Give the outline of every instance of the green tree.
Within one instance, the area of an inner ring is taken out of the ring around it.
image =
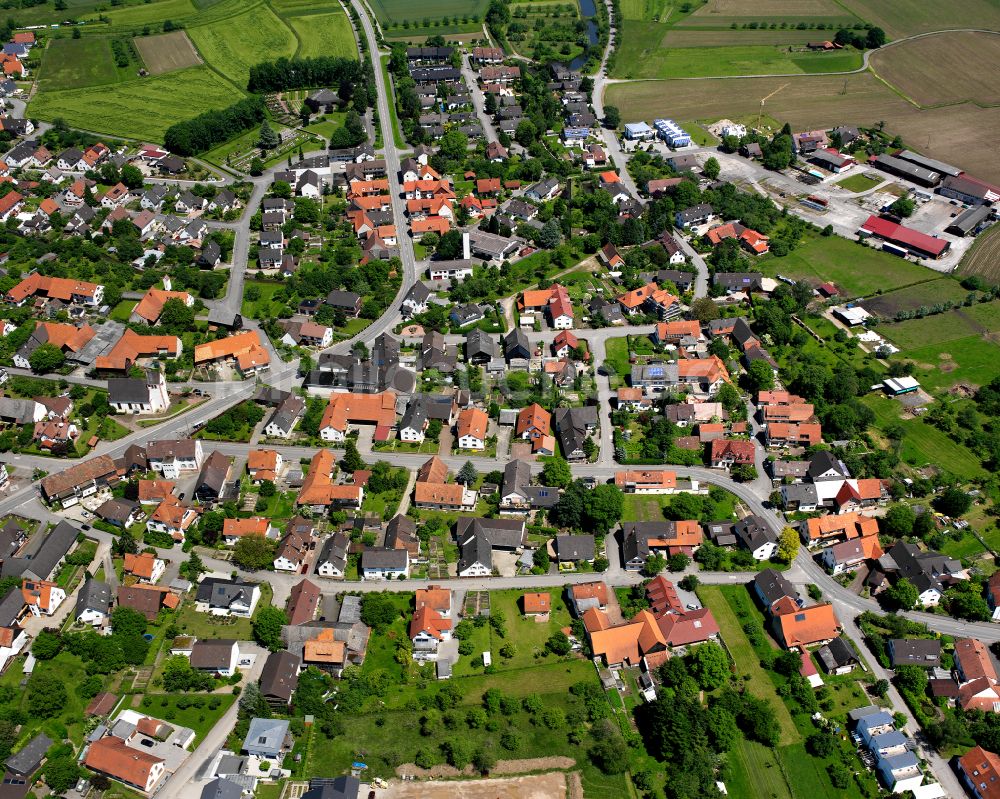
[[[618,486],[605,484],[597,486],[585,493],[583,513],[583,522],[587,529],[598,534],[605,534],[621,520],[624,508],[624,497]]]
[[[48,759],[42,770],[42,776],[54,796],[59,796],[74,786],[81,776],[83,772],[72,754],[66,754]]]
[[[360,454],[354,439],[348,439],[345,443],[345,449],[344,456],[341,462],[343,469],[348,472],[353,472],[366,469],[367,465]]]
[[[777,553],[779,558],[786,563],[792,563],[798,555],[800,543],[800,537],[791,526],[784,527],[779,535],[778,548]]]
[[[568,654],[571,650],[571,644],[567,635],[560,630],[552,634],[546,642],[546,648],[555,655],[562,656]]]
[[[61,713],[65,707],[68,698],[64,681],[55,673],[43,671],[36,671],[29,677],[27,688],[27,710],[32,715],[43,719],[52,717]]]
[[[452,128],[442,136],[439,143],[440,154],[450,161],[463,161],[467,154],[468,144],[468,137],[456,128]]]
[[[618,128],[621,123],[621,116],[618,107],[609,105],[604,107],[604,123],[606,127],[613,130]]]
[[[258,488],[259,497],[269,498],[275,496],[278,491],[274,482],[270,480],[262,480]]]
[[[917,696],[922,696],[927,688],[928,682],[928,678],[926,670],[918,666],[906,665],[902,665],[895,668],[895,680],[898,688],[902,691]]]
[[[910,506],[903,504],[894,504],[887,511],[880,521],[880,527],[882,532],[897,538],[912,535],[916,516]]]
[[[53,344],[46,342],[35,349],[29,357],[29,363],[33,371],[40,374],[44,374],[57,371],[64,365],[65,358],[61,349]]]
[[[948,516],[955,517],[961,516],[967,512],[972,504],[972,499],[965,491],[955,486],[948,486],[934,501],[934,506],[936,510]]]
[[[909,217],[914,213],[916,206],[914,200],[908,197],[900,197],[889,206],[889,210],[893,213],[904,218]]]
[[[468,486],[474,484],[478,478],[478,473],[475,467],[470,461],[466,461],[461,468],[457,475],[457,481]]]
[[[194,329],[195,313],[193,307],[189,307],[181,300],[177,298],[167,299],[164,304],[157,324],[169,332],[179,335]]]
[[[573,478],[571,469],[568,462],[564,459],[558,456],[554,456],[543,464],[541,475],[542,484],[552,487],[564,488],[569,485]]]
[[[713,156],[707,159],[703,167],[703,173],[709,180],[716,180],[720,174],[721,168],[717,159]]]
[[[692,675],[702,690],[711,691],[724,685],[728,680],[731,673],[729,659],[725,652],[718,644],[708,642],[699,645],[689,652],[685,659]]]
[[[754,360],[749,366],[747,370],[747,386],[751,392],[755,392],[772,390],[774,386],[774,373],[772,367],[766,361],[760,360]]]
[[[57,631],[48,629],[42,629],[37,634],[31,648],[32,653],[39,661],[50,660],[56,656],[62,648],[62,641]]]
[[[282,627],[288,623],[287,615],[280,608],[269,606],[258,611],[252,622],[252,629],[255,641],[273,652],[280,651],[284,646],[281,636]]]
[[[144,180],[142,172],[135,166],[127,164],[120,169],[120,178],[122,183],[131,190],[140,189],[143,185]]]
[[[280,143],[280,136],[272,129],[267,120],[261,123],[258,136],[257,145],[261,150],[272,150],[278,147]]]
[[[273,565],[276,548],[276,542],[261,535],[242,536],[237,542],[233,550],[233,561],[240,567],[251,571],[265,569]]]
[[[147,626],[147,619],[143,614],[129,607],[118,607],[111,613],[111,624],[114,635],[128,636],[130,635],[141,636],[146,632]]]
[[[362,607],[361,618],[363,622],[377,632],[382,633],[387,628],[399,617],[399,613],[392,599],[387,593],[367,593],[362,600]]]
[[[546,249],[554,249],[559,246],[561,239],[561,229],[557,220],[553,218],[547,221],[539,233],[537,241],[540,246]]]
[[[654,577],[663,571],[667,566],[667,562],[662,554],[649,554],[641,569],[641,573],[646,577]]]
[[[919,599],[919,590],[906,578],[902,578],[884,592],[885,601],[891,607],[895,609],[906,610],[912,609]]]

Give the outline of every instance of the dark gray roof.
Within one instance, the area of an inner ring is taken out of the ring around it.
[[[357,302],[360,298],[359,294],[353,292],[334,290],[327,295],[326,304],[330,305],[336,308],[348,308],[352,310],[356,307]]]
[[[385,542],[386,546],[390,548],[398,548],[402,545],[414,542],[416,535],[416,523],[411,517],[401,514],[397,514],[388,523],[386,527]]]
[[[133,378],[109,378],[108,382],[109,398],[109,403],[125,403],[144,404],[149,403],[149,390],[145,379]]]
[[[230,459],[217,450],[211,453],[202,466],[197,485],[196,493],[202,493],[204,489],[208,489],[216,495],[221,495],[230,467]]]
[[[18,577],[32,575],[40,579],[48,579],[60,561],[76,543],[78,529],[68,522],[62,521],[46,535],[37,537],[32,541],[33,549],[19,557],[6,559],[0,568],[0,577],[14,576]]]
[[[242,799],[243,787],[239,784],[223,777],[218,777],[205,785],[201,793],[201,799]]]
[[[245,603],[249,604],[253,590],[258,584],[236,580],[207,577],[199,584],[195,601],[208,603],[210,607],[229,608],[237,599],[242,599]]]
[[[752,578],[756,588],[769,607],[780,599],[787,596],[797,600],[798,594],[794,587],[784,575],[773,569],[765,569]]]
[[[817,656],[828,672],[836,668],[859,663],[859,658],[851,646],[841,637],[836,637],[828,644],[818,650]]]
[[[110,586],[105,582],[88,578],[81,590],[76,605],[76,615],[78,616],[87,610],[101,611],[106,614],[111,604],[112,594]]]
[[[941,641],[937,639],[892,639],[889,643],[889,652],[892,666],[907,665],[915,665],[927,667],[935,667],[940,665]]]
[[[554,545],[558,560],[563,561],[571,561],[592,560],[595,556],[595,540],[593,535],[557,535],[554,540]]]
[[[752,551],[767,543],[773,543],[777,541],[777,535],[758,517],[751,515],[737,522],[734,528],[734,533],[744,547]]]
[[[526,534],[524,522],[520,520],[471,517],[460,517],[457,522],[457,538],[459,542],[467,539],[469,535],[482,533],[487,539],[492,548],[512,550],[523,547],[526,542]]]
[[[220,639],[216,640],[198,640],[193,644],[190,656],[190,663],[192,667],[201,669],[224,668],[229,666],[233,646],[236,642],[231,639]]]
[[[463,539],[459,538],[460,556],[457,570],[460,572],[472,565],[478,563],[488,569],[492,570],[492,549],[486,535],[480,531],[473,531],[471,535]]]
[[[135,511],[139,509],[139,503],[126,499],[118,499],[114,498],[104,502],[101,506],[96,509],[95,514],[99,517],[107,521],[123,523],[129,519]]]
[[[296,688],[298,680],[298,671],[301,661],[299,657],[287,651],[278,651],[269,654],[261,673],[260,680],[260,689],[265,698],[274,697],[289,702]]]
[[[336,533],[328,537],[321,548],[316,561],[317,567],[328,562],[332,563],[338,570],[343,571],[346,567],[347,550],[349,546],[349,539],[343,533]]]
[[[33,738],[21,749],[6,760],[5,764],[10,771],[22,776],[28,776],[37,771],[45,757],[48,750],[54,742],[43,733],[39,733]]]
[[[402,550],[379,548],[373,548],[362,551],[361,562],[362,569],[382,569],[401,570],[406,568],[408,561],[408,555],[406,550]]]
[[[850,476],[849,472],[842,462],[840,461],[827,450],[820,450],[815,452],[810,460],[808,475],[814,480],[820,475],[827,471],[833,470],[837,472],[840,476],[845,478]]]
[[[302,799],[359,799],[360,781],[352,775],[343,775],[330,780],[310,780],[310,790],[302,794]]]

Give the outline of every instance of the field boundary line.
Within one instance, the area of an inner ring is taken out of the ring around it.
[[[304,42],[296,30],[287,20],[283,15],[279,13],[270,0],[264,0],[264,5],[267,7],[292,35],[296,42],[296,49],[292,56],[293,59],[298,58],[304,47]]]

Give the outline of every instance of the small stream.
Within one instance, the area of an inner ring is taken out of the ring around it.
[[[596,20],[596,9],[595,0],[579,0],[582,17],[586,20],[587,26],[587,34],[589,42],[591,46],[595,45],[598,41],[598,26]],[[588,53],[585,52],[572,60],[568,66],[569,70],[576,71],[581,70],[588,60]]]

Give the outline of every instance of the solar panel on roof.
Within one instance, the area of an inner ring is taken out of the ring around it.
[[[663,376],[664,372],[662,367],[649,367],[648,370],[650,376],[654,377],[658,377]]]

